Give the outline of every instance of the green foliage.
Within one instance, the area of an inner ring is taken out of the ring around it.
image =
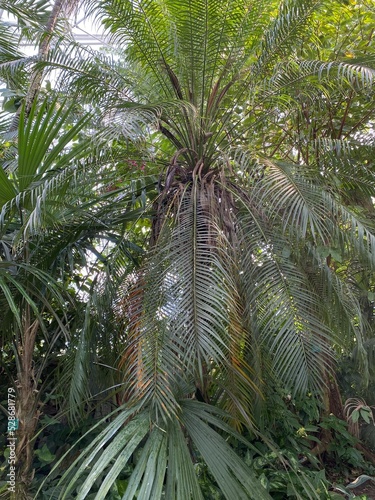
[[[14,39],[0,25],[1,57],[0,77],[5,81],[5,109],[19,116],[18,134],[8,139],[9,120],[2,127],[0,182],[0,304],[5,312],[0,328],[6,353],[2,364],[12,382],[19,380],[19,400],[27,391],[26,379],[33,382],[33,415],[37,423],[39,402],[47,407],[34,442],[35,487],[43,498],[256,498],[333,498],[329,480],[313,452],[328,435],[331,439],[322,459],[340,461],[343,469],[366,467],[344,422],[329,414],[329,382],[335,378],[335,357],[351,354],[369,388],[373,382],[374,217],[374,179],[372,144],[374,66],[371,42],[374,12],[363,2],[267,1],[135,0],[103,0],[89,7],[110,33],[115,52],[98,53],[60,36],[59,25],[50,33],[52,50],[32,69],[45,72],[59,70],[53,87],[48,82],[30,106],[18,102],[29,94],[27,73]],[[19,19],[22,37],[44,32],[49,11],[43,2],[4,4]],[[351,413],[353,423],[372,420],[370,411],[363,405]],[[349,380],[346,391],[357,390],[357,384]],[[27,342],[32,331],[36,334],[31,346]]]
[[[289,470],[280,466],[280,457],[277,453],[271,452],[262,457],[255,459],[252,463],[253,468],[260,474],[260,480],[264,485],[274,499],[293,498],[301,499],[306,497],[320,499],[326,499],[330,498],[328,490],[330,483],[326,478],[324,470],[319,471],[301,467],[297,458],[293,453],[284,452],[283,459],[288,461],[288,466]]]

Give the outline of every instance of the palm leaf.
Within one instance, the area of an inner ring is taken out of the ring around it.
[[[308,1],[300,0],[286,0],[281,3],[279,11],[277,15],[269,28],[265,33],[262,43],[261,55],[254,67],[255,73],[262,71],[270,64],[274,64],[275,57],[281,53],[284,57],[286,51],[293,47],[294,41],[302,33],[312,14],[318,7],[320,3],[315,0]]]
[[[130,387],[135,399],[147,401],[153,399],[160,413],[175,413],[173,389],[179,377],[194,380],[202,392],[206,392],[206,375],[217,366],[224,377],[222,381],[224,388],[232,376],[240,383],[237,387],[238,405],[241,397],[246,407],[249,391],[255,390],[249,375],[249,369],[241,355],[240,345],[247,345],[246,333],[234,319],[238,301],[235,284],[230,273],[233,269],[226,265],[224,260],[228,255],[228,241],[222,235],[219,218],[216,226],[213,211],[210,217],[210,211],[218,210],[211,192],[214,186],[200,187],[195,182],[190,190],[183,191],[176,207],[171,206],[170,210],[176,210],[176,224],[171,219],[172,227],[166,223],[160,234],[157,247],[151,255],[140,277],[138,286],[129,291],[129,320],[130,344],[124,355],[126,371],[126,384]],[[176,372],[176,366],[184,368]]]
[[[185,436],[181,428],[181,423],[175,419],[168,421],[164,429],[155,424],[151,424],[148,411],[135,414],[129,420],[131,409],[124,408],[113,413],[114,419],[93,441],[73,463],[61,479],[67,487],[61,492],[59,498],[65,498],[74,491],[76,481],[84,474],[88,474],[76,497],[82,499],[88,496],[96,481],[110,465],[109,471],[105,473],[99,489],[95,495],[97,500],[106,498],[108,492],[138,447],[143,446],[136,465],[129,479],[123,499],[130,499],[135,497],[144,500],[152,497],[156,500],[166,495],[177,499],[194,498],[203,498],[191,458]],[[236,492],[239,498],[270,498],[255,476],[236,454],[227,442],[211,425],[241,439],[224,421],[227,415],[207,405],[187,400],[181,402],[181,420],[201,455],[207,462],[224,495],[228,498],[232,498],[231,493]],[[90,467],[95,461],[95,467]],[[220,454],[215,453],[219,448]]]
[[[70,130],[60,137],[57,143],[53,144],[60,133],[62,125],[66,123],[67,118],[71,113],[71,106],[64,109],[64,105],[56,109],[56,102],[49,103],[46,99],[39,108],[36,101],[25,125],[25,112],[23,111],[20,116],[18,144],[18,150],[19,156],[17,174],[18,182],[20,191],[25,190],[33,182],[37,181],[56,161],[58,157],[64,149],[82,129],[88,121],[89,116],[85,116],[74,125]],[[69,156],[73,156],[76,152],[72,152]],[[65,164],[68,159],[64,159]]]
[[[186,401],[182,418],[184,424],[197,449],[207,464],[211,472],[218,484],[222,492],[228,500],[234,496],[239,499],[267,499],[271,498],[265,490],[254,474],[235,453],[228,444],[211,426],[207,424],[203,417],[205,406],[201,409],[199,404],[191,401]],[[210,415],[209,420],[211,424],[222,426],[218,418]]]
[[[244,252],[243,261],[243,288],[247,298],[248,307],[247,311],[249,324],[255,324],[258,331],[258,342],[265,344],[273,356],[273,368],[286,385],[299,393],[303,393],[309,388],[319,391],[322,387],[321,372],[333,355],[329,346],[329,341],[332,337],[332,333],[319,314],[321,307],[319,298],[310,285],[306,275],[290,260],[290,250],[282,257],[284,249],[290,249],[289,242],[280,235],[276,238],[275,230],[263,215],[247,205],[246,210],[247,214],[241,222]]]

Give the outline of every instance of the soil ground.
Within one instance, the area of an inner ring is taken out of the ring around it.
[[[372,481],[368,481],[368,482],[352,490],[350,490],[358,496],[362,495],[366,495],[368,500],[375,500],[375,483]]]

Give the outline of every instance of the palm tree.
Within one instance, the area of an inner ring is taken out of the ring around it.
[[[373,176],[362,170],[354,180],[347,164],[339,159],[337,137],[314,138],[307,143],[274,133],[273,148],[261,136],[267,125],[283,130],[296,109],[305,117],[303,100],[308,94],[325,102],[331,97],[330,82],[354,86],[355,93],[366,92],[372,84],[372,69],[340,60],[327,62],[303,59],[298,45],[318,6],[315,1],[253,2],[228,0],[224,2],[123,0],[100,2],[100,14],[120,52],[115,63],[102,56],[76,58],[84,50],[76,45],[61,53],[61,45],[52,51],[46,65],[62,70],[61,82],[78,96],[93,103],[105,126],[104,136],[114,144],[124,129],[135,137],[146,126],[153,131],[146,151],[159,175],[158,194],[152,201],[150,236],[147,254],[138,270],[125,273],[118,253],[113,253],[111,281],[119,289],[112,319],[125,343],[118,366],[122,375],[121,405],[103,419],[108,423],[61,478],[60,498],[67,498],[81,480],[78,498],[85,498],[101,477],[97,498],[105,498],[118,476],[139,448],[139,457],[128,482],[124,498],[203,498],[194,467],[195,456],[205,461],[225,498],[270,498],[251,470],[234,452],[222,434],[244,441],[239,431],[245,427],[256,433],[254,416],[270,381],[275,379],[297,395],[311,391],[319,398],[332,371],[335,344],[345,341],[337,335],[356,336],[360,350],[365,327],[356,293],[334,270],[328,257],[337,244],[364,265],[373,265],[373,234],[344,197],[342,187],[326,180],[339,175],[346,187],[354,183],[360,192],[373,192]],[[307,497],[318,498],[312,487],[305,483]]]
[[[17,474],[15,498],[26,498],[34,473],[33,469],[34,445],[45,396],[51,382],[47,376],[52,362],[70,347],[73,352],[76,348],[76,337],[87,335],[87,322],[82,311],[82,294],[87,293],[89,278],[79,275],[83,267],[105,271],[98,263],[105,261],[105,242],[110,240],[113,252],[117,246],[128,261],[136,259],[139,248],[127,240],[124,231],[128,223],[138,218],[137,207],[143,189],[126,185],[108,190],[118,176],[118,172],[106,168],[107,160],[104,154],[93,160],[92,137],[86,137],[82,130],[93,117],[89,114],[82,114],[75,105],[52,98],[35,101],[28,111],[24,105],[19,116],[19,131],[16,143],[9,143],[0,173],[1,184],[0,193],[0,301],[3,313],[1,331],[4,349],[10,349],[2,369],[9,369],[11,364],[7,360],[14,358],[15,367],[8,372],[11,386],[16,393],[16,412],[19,425],[17,432]],[[70,392],[73,402],[77,394],[87,393],[85,386],[87,375],[83,366],[71,356],[72,361],[62,358],[66,365],[73,362],[69,377],[62,377],[65,385],[74,385]],[[72,414],[80,414],[80,408],[76,405]],[[112,202],[116,198],[116,207]]]
[[[17,152],[10,144],[5,169],[0,169],[1,181],[1,299],[4,315],[1,329],[5,339],[5,345],[12,346],[17,366],[12,385],[17,395],[16,411],[19,422],[18,437],[16,453],[18,457],[17,477],[18,497],[21,498],[32,477],[33,441],[38,422],[39,410],[39,388],[44,362],[38,368],[35,364],[34,355],[38,339],[45,336],[45,341],[52,347],[59,334],[67,334],[67,316],[56,312],[57,304],[63,305],[67,300],[67,296],[57,282],[57,276],[51,276],[44,256],[38,255],[38,235],[42,234],[46,223],[46,213],[41,214],[41,206],[53,204],[59,189],[64,193],[72,175],[72,166],[60,171],[58,157],[88,120],[83,118],[51,148],[64,121],[68,115],[63,107],[56,111],[54,101],[43,105],[37,113],[34,105],[30,120],[26,126],[24,110],[20,116],[20,132],[17,142]],[[61,156],[60,162],[71,162],[78,159],[83,149],[82,145]],[[48,333],[47,324],[55,322],[56,332],[51,338]],[[53,210],[49,209],[49,217],[53,218]],[[50,109],[46,112],[49,103]]]

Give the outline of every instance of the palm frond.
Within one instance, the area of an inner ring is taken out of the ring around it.
[[[54,143],[67,119],[71,112],[71,107],[59,106],[56,101],[51,103],[46,100],[39,106],[35,100],[31,113],[26,123],[25,111],[20,114],[18,145],[18,166],[17,170],[18,186],[20,191],[26,189],[31,183],[36,181],[54,164],[59,156],[66,147],[88,122],[89,116],[85,116],[67,132],[61,136],[56,144]],[[69,155],[74,156],[73,151]],[[66,159],[62,162],[66,165]]]
[[[248,307],[247,312],[249,324],[255,324],[258,332],[258,342],[266,346],[273,358],[273,368],[280,379],[297,393],[303,393],[310,388],[319,392],[322,388],[321,369],[327,369],[333,354],[329,346],[329,341],[332,337],[332,333],[323,320],[319,312],[321,308],[320,299],[311,287],[306,276],[290,258],[290,243],[279,233],[276,238],[275,229],[258,209],[247,206],[243,208],[247,214],[241,220],[242,244],[244,249],[242,266],[243,288],[246,295]]]
[[[123,411],[117,415],[118,410],[114,411],[115,417],[111,423],[107,425],[103,431],[99,433],[86,448],[79,458],[80,465],[77,469],[77,460],[74,461],[72,465],[62,476],[61,481],[66,485],[66,489],[62,491],[59,498],[66,498],[74,488],[76,479],[80,477],[89,466],[91,470],[83,486],[80,498],[85,498],[84,492],[90,489],[92,485],[103,470],[122,450],[125,454],[122,463],[122,468],[126,463],[132,453],[147,433],[149,424],[146,413],[141,413],[136,417],[131,420],[131,424],[123,428],[124,423],[129,419],[136,409],[126,409],[122,408]],[[92,467],[92,463],[101,456],[101,467]],[[109,444],[107,450],[103,455],[103,447]],[[96,425],[97,428],[104,421],[100,421]],[[115,440],[111,442],[113,435],[117,436]],[[65,482],[68,478],[70,482]],[[87,434],[93,431],[89,430]],[[58,462],[55,467],[58,467]]]
[[[218,429],[224,425],[210,407],[191,401],[186,401],[183,408],[182,420],[195,446],[207,464],[211,472],[225,497],[229,500],[234,497],[245,500],[249,498],[258,499],[270,499],[269,495],[262,486],[254,474],[235,453],[228,444],[210,425],[217,425]],[[215,446],[216,452],[213,451]]]
[[[74,335],[74,341],[69,344],[68,354],[64,357],[64,361],[61,365],[62,370],[59,382],[65,394],[67,394],[68,416],[71,422],[77,423],[83,413],[84,404],[89,400],[91,395],[89,389],[90,365],[92,362],[92,353],[90,340],[92,340],[92,326],[90,321],[91,311],[91,303],[86,304],[85,319],[81,331],[78,335]],[[71,358],[69,360],[65,359],[67,357]]]
[[[237,387],[244,403],[248,398],[248,393],[255,390],[248,373],[245,361],[241,357],[241,347],[247,343],[246,333],[238,323],[233,320],[237,306],[238,298],[230,272],[233,268],[226,266],[224,252],[227,259],[229,243],[222,235],[220,213],[212,195],[213,186],[199,187],[195,181],[191,188],[176,194],[169,209],[176,215],[168,221],[169,215],[158,239],[158,244],[140,275],[139,285],[129,291],[129,346],[124,355],[126,362],[126,385],[130,387],[135,400],[155,399],[159,414],[174,412],[173,386],[177,383],[176,376],[193,380],[204,394],[207,389],[206,375],[217,366],[224,376],[222,381],[224,388],[232,375],[241,383]],[[183,369],[176,372],[177,365]]]
[[[288,227],[293,227],[300,232],[301,237],[305,238],[309,231],[314,239],[327,240],[332,232],[332,227],[327,220],[327,211],[322,199],[321,187],[316,185],[305,176],[303,177],[294,172],[295,167],[281,162],[273,162],[266,159],[260,162],[265,166],[264,177],[257,183],[258,188],[254,194],[257,204],[261,205],[267,204],[268,216],[272,219],[276,209],[279,214],[282,214],[281,219],[284,230]]]
[[[261,45],[261,55],[253,68],[255,74],[262,72],[271,64],[273,65],[275,61],[275,56],[281,54],[284,58],[285,52],[294,47],[294,40],[298,39],[298,35],[303,31],[305,26],[309,21],[310,17],[319,6],[320,3],[315,0],[308,1],[300,0],[284,0],[281,4],[278,12],[269,28],[265,33]]]
[[[373,265],[373,250],[375,243],[373,231],[366,224],[354,211],[346,207],[334,194],[323,189],[319,177],[312,180],[308,172],[303,176],[299,175],[297,166],[280,162],[259,159],[259,162],[264,165],[262,178],[257,181],[257,189],[253,191],[252,197],[258,206],[266,205],[269,218],[282,224],[283,229],[291,235],[294,227],[296,239],[310,236],[315,243],[325,245],[333,239],[339,242],[347,241],[356,252]],[[342,220],[342,226],[337,225],[337,220]]]
[[[321,84],[325,83],[334,82],[335,86],[348,84],[357,91],[369,90],[373,84],[374,74],[374,69],[366,65],[364,60],[361,64],[357,64],[347,61],[333,61],[329,62],[317,60],[304,60],[292,59],[287,62],[279,63],[273,70],[274,74],[267,82],[264,89],[267,93],[267,86],[270,96],[274,95],[282,89],[286,90],[294,87],[296,83],[300,83],[302,88],[309,83]]]
[[[52,304],[55,300],[55,306],[59,303],[63,312],[63,305],[68,300],[58,283],[48,274],[28,264],[19,263],[12,260],[10,261],[0,260],[0,276],[1,298],[7,320],[4,324],[4,331],[7,327],[11,333],[13,325],[17,325],[20,331],[22,331],[23,311],[25,305],[28,305],[39,322],[40,327],[45,337],[47,342],[49,342],[45,321],[45,315],[46,311],[58,324],[61,333],[67,338],[69,335],[68,322],[66,317],[64,317],[64,313],[58,312]],[[10,314],[6,313],[8,309]]]
[[[192,498],[203,498],[187,443],[186,436],[182,429],[181,424],[185,427],[197,450],[209,467],[223,494],[230,499],[235,491],[238,498],[270,499],[270,497],[256,477],[237,455],[225,439],[215,429],[221,429],[227,434],[242,440],[241,436],[233,431],[225,421],[227,414],[208,405],[188,400],[182,400],[180,405],[182,409],[181,418],[167,421],[164,428],[150,421],[150,416],[147,410],[137,413],[130,408],[123,407],[112,414],[114,418],[73,463],[60,479],[66,486],[66,490],[60,493],[59,498],[65,498],[74,492],[78,479],[85,474],[86,478],[77,491],[77,498],[84,499],[89,495],[99,477],[102,477],[100,488],[94,495],[97,500],[106,498],[108,492],[137,449],[143,443],[142,449],[128,482],[124,498],[159,499],[165,495],[179,499]],[[104,420],[97,424],[103,425]],[[220,454],[214,452],[220,449]]]
[[[105,13],[110,15],[111,22],[104,21],[108,29],[112,32],[113,40],[121,46],[127,46],[129,42],[133,42],[131,51],[138,53],[151,70],[154,78],[157,83],[164,91],[167,99],[173,98],[174,94],[169,81],[168,76],[166,71],[162,72],[158,71],[160,64],[168,65],[168,48],[170,48],[168,26],[168,18],[162,5],[152,2],[138,0],[135,2],[125,1],[120,4],[111,2],[101,2],[101,8]]]
[[[22,28],[33,26],[38,30],[40,27],[40,23],[48,19],[50,3],[46,1],[30,0],[25,1],[21,0],[10,1],[8,0],[1,0],[0,6],[5,12],[10,14],[16,18]]]

